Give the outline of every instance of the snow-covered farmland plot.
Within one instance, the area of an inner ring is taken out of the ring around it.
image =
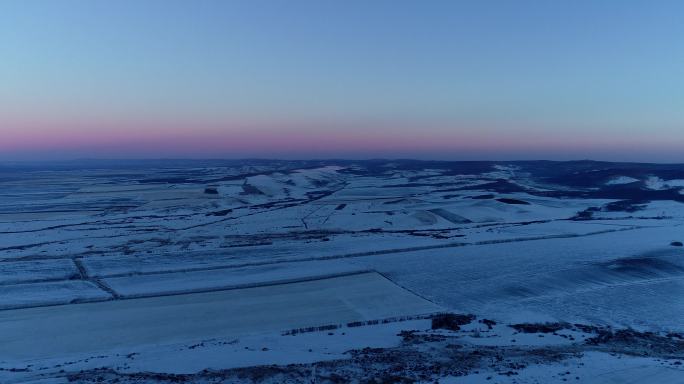
[[[376,273],[360,273],[311,281],[283,283],[257,287],[104,302],[0,312],[0,343],[3,347],[3,358],[8,360],[64,357],[68,355],[125,350],[152,344],[165,345],[222,337],[237,337],[248,334],[278,331],[305,327],[315,324],[338,324],[438,312],[439,307],[400,288]],[[49,341],[39,349],[34,346]]]
[[[677,382],[684,356],[684,194],[682,166],[577,162],[255,161],[88,162],[48,165],[0,165],[0,382],[174,382],[310,382],[310,377],[322,382],[336,375],[353,382],[382,377],[392,380],[535,383],[577,381],[589,376],[602,376],[601,382],[621,382],[627,372],[646,372],[664,382]]]

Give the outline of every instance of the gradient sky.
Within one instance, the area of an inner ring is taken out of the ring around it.
[[[577,0],[539,1],[321,0],[115,0],[0,0],[0,160],[42,160],[90,157],[109,158],[217,158],[406,157],[440,159],[591,159],[684,162],[684,1]]]

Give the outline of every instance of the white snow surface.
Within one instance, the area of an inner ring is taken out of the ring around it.
[[[612,178],[606,182],[606,185],[617,185],[628,184],[640,181],[641,180],[632,177],[624,176],[617,176]]]
[[[634,211],[605,209],[616,200],[557,196],[530,180],[514,165],[503,163],[480,175],[461,175],[436,169],[401,170],[389,163],[374,174],[361,174],[353,165],[286,169],[262,164],[220,168],[156,168],[140,170],[88,170],[35,172],[24,180],[0,177],[0,368],[20,368],[30,364],[67,367],[69,371],[114,366],[120,371],[191,372],[266,364],[306,363],[342,358],[352,348],[397,346],[399,330],[428,327],[425,319],[346,330],[347,335],[319,333],[285,337],[280,334],[287,329],[448,311],[477,314],[503,323],[560,321],[596,324],[658,332],[684,332],[684,248],[672,245],[684,240],[684,204],[670,200],[642,201]],[[643,358],[624,358],[593,352],[563,364],[583,364],[581,381],[590,376],[601,383],[637,381],[651,376],[669,384],[682,369]],[[548,367],[529,366],[517,376],[499,376],[487,381],[488,373],[457,378],[458,382],[557,382],[576,379],[549,373]],[[684,187],[684,180],[650,177],[635,188],[662,191]],[[0,382],[46,379],[38,374],[0,371]],[[618,175],[606,183],[624,188],[640,180]],[[486,185],[508,181],[512,189],[497,193]],[[494,344],[502,346],[509,335],[502,327]],[[575,215],[590,208],[590,219],[578,220]],[[206,348],[187,349],[191,345],[210,340]],[[140,353],[145,358],[123,359],[129,353]]]

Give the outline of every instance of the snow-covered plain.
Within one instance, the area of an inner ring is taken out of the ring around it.
[[[508,324],[536,322],[574,323],[674,336],[684,333],[684,212],[684,166],[582,162],[448,163],[450,162],[362,161],[177,161],[40,165],[0,165],[0,382],[123,380],[134,382],[172,382],[172,378],[147,373],[184,373],[189,381],[212,382],[202,370],[253,369],[243,379],[249,382],[260,365],[303,363],[286,375],[264,374],[263,380],[291,379],[317,362],[332,361],[320,372],[339,372],[351,382],[362,377],[351,373],[356,349],[378,348],[369,359],[386,353],[417,354],[406,337],[396,336],[402,330],[431,328],[425,317],[435,312],[471,313],[498,323],[495,329],[467,330],[497,333],[484,344],[481,339],[459,334],[452,342],[467,349],[495,348],[504,359],[511,353]],[[622,382],[625,377],[660,377],[662,382],[679,382],[681,343],[669,355],[637,344],[640,355],[623,346],[610,356],[605,343],[596,347],[558,339],[560,357],[505,370],[465,364],[462,371],[449,370],[406,379],[533,383],[564,381],[554,370],[573,363],[584,382],[588,376],[602,377],[595,382]],[[447,347],[428,333],[420,341],[439,350]],[[319,331],[282,335],[292,328],[330,326]],[[107,377],[97,377],[95,369],[107,368]],[[372,323],[338,328],[356,321]],[[222,376],[229,383],[234,370]]]

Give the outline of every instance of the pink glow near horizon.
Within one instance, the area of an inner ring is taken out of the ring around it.
[[[329,153],[338,156],[365,154],[369,156],[417,156],[433,153],[481,152],[485,155],[498,152],[521,153],[535,151],[544,153],[585,151],[626,153],[638,143],[641,149],[676,150],[675,146],[656,138],[644,139],[625,138],[621,139],[574,136],[541,136],[515,129],[509,131],[461,125],[452,127],[446,126],[429,129],[429,134],[420,134],[423,130],[419,123],[357,122],[338,123],[305,121],[299,122],[200,122],[194,124],[190,122],[124,121],[93,122],[58,120],[51,122],[45,120],[21,121],[17,119],[3,119],[0,125],[0,154],[54,152],[88,153],[92,155],[149,157],[168,156],[190,157],[253,154],[267,157],[272,154],[305,157],[309,155],[321,156]]]

